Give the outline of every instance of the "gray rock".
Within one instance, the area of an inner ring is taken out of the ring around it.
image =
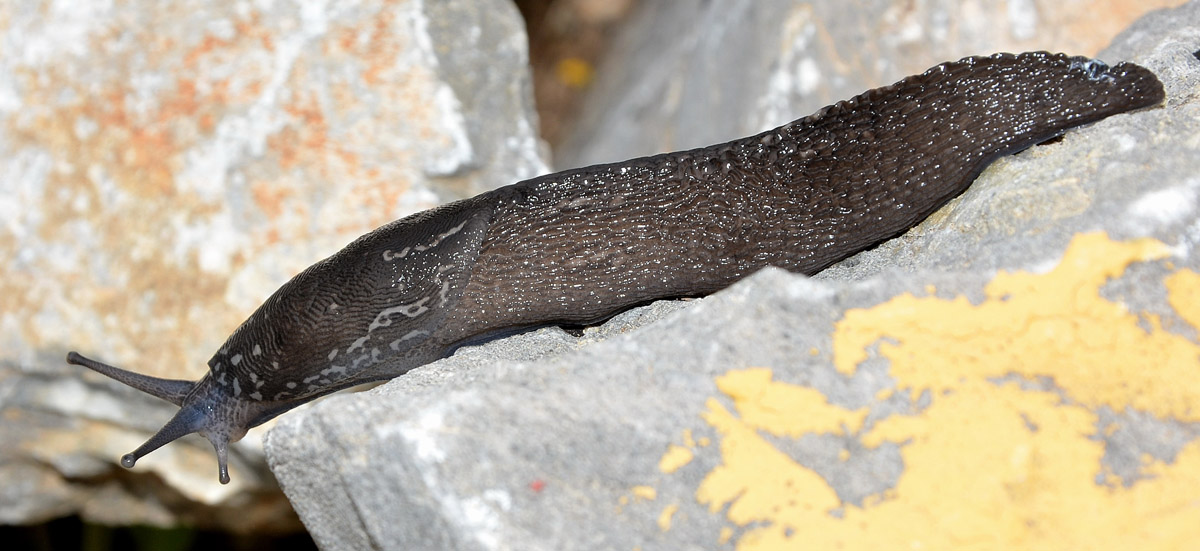
[[[372,228],[415,211],[547,171],[530,98],[526,44],[519,12],[506,0],[411,2],[225,2],[21,3],[0,8],[0,242],[0,409],[0,523],[31,523],[74,512],[103,523],[197,524],[241,531],[299,530],[299,523],[265,464],[258,431],[236,445],[231,459],[234,483],[219,486],[209,443],[191,437],[157,452],[126,472],[117,460],[151,436],[177,409],[64,362],[68,349],[150,375],[195,380],[205,373],[207,360],[244,318],[288,278]]]
[[[1187,278],[1200,269],[1200,180],[1196,180],[1200,129],[1198,2],[1131,28],[1102,58],[1140,62],[1163,76],[1169,99],[1164,107],[1116,116],[995,164],[963,195],[910,233],[810,278],[767,269],[709,298],[636,310],[576,338],[551,327],[462,351],[367,392],[333,397],[283,419],[265,438],[269,464],[313,537],[323,549],[669,549],[917,546],[950,548],[983,536],[1005,548],[1037,539],[1063,547],[1174,548],[1195,536],[1195,469],[1200,467],[1200,394],[1196,378],[1199,282]],[[1145,236],[1166,244],[1128,241]]]

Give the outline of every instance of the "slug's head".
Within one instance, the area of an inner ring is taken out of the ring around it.
[[[137,389],[180,406],[177,414],[149,440],[132,452],[121,457],[121,465],[131,469],[138,459],[164,445],[190,433],[199,433],[207,438],[215,448],[218,460],[219,480],[223,485],[230,481],[227,464],[228,445],[244,436],[248,428],[269,419],[268,408],[259,404],[236,399],[223,387],[207,376],[197,382],[156,378],[131,372],[89,359],[75,352],[70,352],[67,357],[67,363],[84,366]]]
[[[444,355],[455,335],[435,338],[468,278],[487,227],[490,204],[477,199],[452,204],[388,224],[356,240],[341,251],[303,271],[276,291],[234,332],[209,362],[209,373],[198,382],[162,379],[133,373],[70,352],[67,363],[80,365],[181,407],[174,417],[143,445],[121,459],[124,467],[133,467],[139,458],[184,435],[198,432],[212,443],[218,455],[220,482],[228,483],[227,446],[243,437],[247,430],[317,397],[362,383],[393,377]]]

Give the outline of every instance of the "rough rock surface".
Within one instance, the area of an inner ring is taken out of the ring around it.
[[[940,62],[995,51],[1051,50],[1093,56],[1138,15],[1160,6],[1179,5],[1181,0],[1105,0],[1094,2],[1051,0],[986,0],[911,2],[880,0],[846,0],[835,2],[811,2],[799,0],[731,0],[716,2],[642,2],[599,71],[580,121],[554,155],[557,167],[578,166],[709,145],[772,128],[841,99],[922,71]]]
[[[5,3],[0,9],[0,257],[0,409],[0,523],[31,522],[73,512],[102,522],[171,524],[183,521],[247,531],[298,525],[265,464],[257,432],[234,448],[232,485],[218,485],[212,447],[197,437],[166,447],[125,472],[116,461],[155,432],[173,413],[174,407],[63,363],[68,349],[151,375],[196,380],[207,371],[206,361],[238,324],[286,279],[372,228],[411,212],[546,172],[530,100],[526,44],[521,17],[508,0],[365,2],[129,2]]]
[[[1141,62],[1162,76],[1169,96],[1165,106],[1108,119],[993,165],[965,194],[909,234],[811,279],[769,269],[699,302],[655,304],[576,337],[553,328],[496,341],[426,366],[369,392],[334,397],[284,418],[265,440],[270,466],[316,541],[325,549],[637,549],[954,548],[990,541],[996,549],[1020,547],[1178,549],[1195,542],[1200,490],[1200,249],[1200,142],[1200,1],[1134,25],[1101,58]],[[597,332],[615,336],[594,344]]]

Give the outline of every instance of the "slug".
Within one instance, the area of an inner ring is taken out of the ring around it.
[[[720,289],[768,265],[808,274],[906,231],[961,192],[994,160],[1062,134],[1066,129],[1162,102],[1163,87],[1151,71],[1128,62],[1112,66],[1082,57],[1037,52],[965,58],[862,94],[775,129],[724,144],[545,175],[407,217],[374,230],[289,280],[241,324],[208,362],[209,373],[197,382],[152,378],[69,353],[66,359],[180,406],[178,413],[149,440],[120,460],[123,466],[182,436],[199,431],[217,450],[219,482],[228,483],[227,445],[243,437],[247,430],[316,397],[366,382],[392,378],[447,355],[463,343],[546,324],[591,324],[635,305],[662,298],[703,295]]]

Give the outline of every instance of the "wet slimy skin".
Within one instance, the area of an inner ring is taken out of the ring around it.
[[[1110,67],[1096,60],[1041,52],[966,58],[829,106],[810,116],[757,135],[709,147],[560,172],[521,182],[399,220],[368,233],[286,283],[243,323],[209,361],[210,372],[198,382],[154,379],[69,353],[67,362],[83,365],[182,407],[175,417],[145,444],[121,459],[130,468],[138,458],[183,435],[198,431],[212,441],[218,455],[220,481],[227,483],[226,446],[260,423],[321,395],[366,382],[395,377],[448,354],[461,344],[490,335],[554,323],[591,323],[652,299],[710,294],[768,265],[809,274],[907,230],[964,190],[991,161],[1057,136],[1069,128],[1162,102],[1162,85],[1150,71],[1128,62]]]

